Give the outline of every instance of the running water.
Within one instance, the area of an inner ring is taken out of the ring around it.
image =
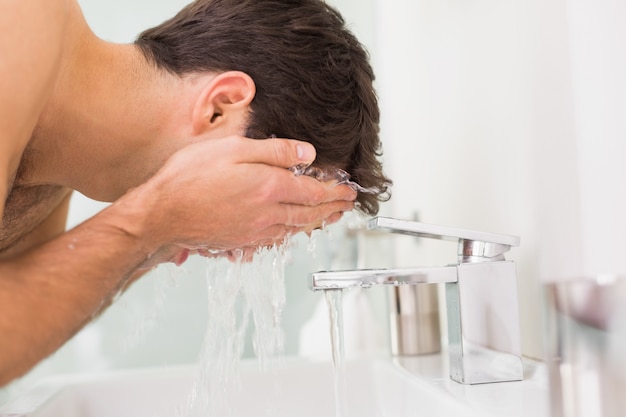
[[[243,253],[239,253],[237,261],[233,262],[222,258],[209,259],[206,276],[208,293],[208,319],[204,342],[200,354],[198,371],[191,391],[186,400],[175,413],[177,417],[215,416],[226,417],[234,415],[233,405],[240,387],[239,380],[239,363],[244,349],[245,335],[251,320],[254,325],[253,347],[262,371],[269,372],[277,371],[282,364],[284,348],[284,335],[281,325],[281,314],[285,304],[284,268],[289,246],[288,242],[282,246],[258,251],[253,262],[246,262],[242,260]],[[268,401],[264,415],[274,416],[272,401]]]
[[[336,290],[324,290],[329,312],[332,353],[334,372],[335,413],[335,417],[347,417],[347,394],[344,339],[343,326],[343,321],[342,290],[338,289]]]
[[[275,405],[280,398],[280,380],[273,377],[284,364],[284,336],[281,319],[281,315],[286,302],[285,289],[285,265],[296,242],[288,238],[282,246],[260,250],[255,254],[253,262],[243,261],[243,252],[237,253],[235,262],[224,257],[208,258],[206,271],[208,316],[204,340],[200,351],[196,373],[191,389],[176,409],[170,415],[177,417],[227,417],[236,415],[236,405],[240,400],[239,366],[245,345],[248,328],[253,325],[252,343],[261,370],[268,374],[267,381],[271,384],[272,392],[258,412],[258,416],[278,417],[279,413]],[[335,383],[336,417],[346,417],[346,391],[344,357],[341,291],[327,291],[325,295],[330,311]],[[178,277],[169,268],[158,278],[154,296],[154,304],[148,314],[144,314],[136,324],[134,332],[125,339],[125,348],[129,349],[136,346],[155,325],[163,312],[167,291],[178,285]],[[323,231],[329,243],[334,240],[328,228],[312,232],[306,249],[311,259],[317,259],[317,242]]]

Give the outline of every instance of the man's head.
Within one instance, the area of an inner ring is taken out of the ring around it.
[[[272,135],[309,141],[317,148],[316,166],[342,167],[352,175],[352,179],[365,187],[375,186],[385,191],[379,195],[359,194],[358,200],[364,213],[376,214],[380,202],[388,199],[388,186],[392,183],[384,176],[380,162],[381,146],[379,138],[379,110],[373,86],[374,75],[364,48],[347,29],[340,14],[321,0],[196,0],[170,20],[141,34],[136,43],[147,59],[163,69],[181,77],[195,73],[239,71],[249,75],[255,83],[256,93],[251,103],[246,136],[261,139]]]

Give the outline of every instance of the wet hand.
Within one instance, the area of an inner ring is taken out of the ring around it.
[[[309,164],[315,159],[315,150],[310,144],[294,140],[280,139],[255,140],[234,136],[222,139],[213,139],[195,143],[174,154],[154,177],[136,191],[136,196],[145,208],[146,222],[138,233],[145,234],[147,239],[160,247],[171,243],[194,249],[230,250],[236,248],[262,245],[283,240],[286,236],[303,231],[309,231],[337,221],[345,211],[353,210],[356,193],[349,186],[322,183],[313,178],[295,175],[287,169],[298,164]]]

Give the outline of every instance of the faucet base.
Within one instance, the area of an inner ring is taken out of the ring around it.
[[[517,291],[517,284],[515,276],[515,264],[511,261],[462,264],[458,265],[458,282],[446,284],[446,299],[448,310],[448,331],[450,362],[450,375],[452,379],[463,384],[475,384],[499,382],[518,381],[523,380],[523,374]]]

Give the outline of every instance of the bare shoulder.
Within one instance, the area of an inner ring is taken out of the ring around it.
[[[5,76],[14,73],[14,77],[19,78],[31,76],[41,72],[46,72],[59,63],[66,28],[70,15],[72,0],[9,0],[0,2],[0,22],[4,36],[0,38],[0,48],[2,49],[4,65],[0,69]],[[15,69],[22,69],[25,73],[13,71]],[[36,66],[29,65],[36,62],[40,64]]]
[[[0,92],[2,99],[0,105],[12,104],[12,114],[18,116],[36,113],[52,89],[62,61],[66,30],[71,15],[70,0],[10,0],[0,2],[0,25],[3,35],[0,39],[0,50],[3,62],[0,68]],[[9,124],[11,118],[1,118],[0,123]]]
[[[70,11],[74,0],[9,0],[0,2],[0,25],[2,32],[0,39],[0,54],[2,61],[0,68],[0,122],[0,173],[14,173],[20,160],[22,152],[30,138],[41,111],[53,89],[62,61],[66,28],[71,15]],[[0,178],[0,192],[6,195],[10,186],[11,178]]]

